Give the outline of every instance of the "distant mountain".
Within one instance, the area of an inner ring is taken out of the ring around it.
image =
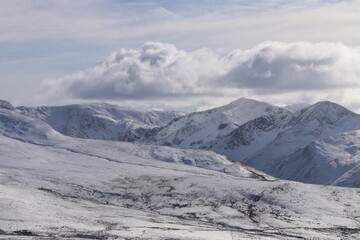
[[[4,107],[0,107],[0,134],[9,137],[20,140],[25,142],[29,142],[37,144],[42,144],[43,141],[46,141],[48,145],[54,138],[61,139],[63,136],[48,125],[40,120],[24,115],[13,107],[8,107],[8,103]],[[0,100],[0,103],[6,101]]]
[[[292,111],[296,111],[301,110],[310,106],[310,104],[304,103],[296,103],[294,104],[288,105],[284,107],[284,108],[288,109]]]
[[[15,109],[13,105],[9,102],[4,100],[0,100],[0,108],[9,109],[9,110],[13,110]]]
[[[240,126],[251,120],[261,116],[289,114],[291,111],[262,102],[250,99],[242,98],[224,106],[201,112],[194,112],[172,121],[167,125],[157,130],[150,139],[150,141],[160,144],[185,148],[204,148],[213,149],[209,146],[209,142],[215,141],[227,135]]]
[[[289,115],[282,120],[281,121],[272,123],[268,128],[273,128],[270,132],[276,132],[276,137],[252,155],[243,160],[243,162],[262,170],[274,176],[280,176],[283,174],[279,170],[278,166],[283,159],[294,152],[299,148],[311,143],[313,141],[332,136],[339,133],[360,129],[360,116],[337,104],[329,102],[319,102],[309,107]],[[260,134],[269,135],[265,131]]]
[[[166,126],[156,130],[148,142],[185,148],[200,148],[209,149],[226,156],[232,160],[236,160],[263,171],[273,176],[286,179],[312,183],[327,184],[332,184],[338,177],[335,172],[342,173],[346,170],[336,165],[331,181],[324,181],[328,172],[315,171],[304,174],[288,174],[289,170],[285,165],[291,165],[292,169],[304,168],[302,160],[295,161],[296,156],[295,152],[313,142],[319,140],[333,136],[337,134],[360,129],[360,116],[337,104],[328,101],[320,102],[297,111],[292,111],[249,99],[240,99],[225,106],[202,112],[192,113],[171,122]],[[283,159],[292,159],[287,162]]]
[[[360,130],[342,133],[315,141],[299,149],[282,160],[277,167],[278,176],[284,179],[290,179],[309,183],[314,182],[321,184],[334,185],[352,187],[360,187]]]
[[[282,115],[274,115],[262,116],[256,119],[250,121],[239,127],[226,136],[216,141],[210,143],[209,147],[215,151],[229,157],[230,159],[242,161],[246,164],[261,170],[273,176],[281,178],[285,176],[288,179],[314,183],[326,184],[327,182],[320,181],[321,177],[317,175],[322,173],[309,173],[301,178],[295,174],[286,174],[290,170],[280,165],[285,163],[283,161],[300,148],[304,147],[314,141],[329,137],[344,132],[360,129],[360,116],[335,103],[327,102],[320,102],[309,107],[293,113]],[[291,168],[302,168],[302,161],[295,161],[300,165],[294,166],[294,161]]]
[[[328,101],[320,102],[296,111],[245,98],[241,98],[227,105],[206,111],[187,114],[176,112],[138,110],[107,104],[85,104],[56,107],[43,107],[33,108],[19,107],[14,113],[43,121],[60,133],[69,136],[94,139],[144,142],[149,144],[164,145],[179,148],[207,149],[226,156],[232,160],[239,161],[247,165],[265,172],[275,177],[310,183],[339,185],[344,186],[359,186],[357,166],[358,158],[351,155],[346,155],[348,146],[356,148],[355,142],[353,133],[360,129],[360,116],[337,104]],[[18,132],[27,128],[16,126],[13,131]],[[4,109],[14,109],[7,103],[3,103]],[[344,139],[341,134],[352,136]],[[335,155],[332,149],[337,149]]]
[[[47,123],[57,131],[68,136],[83,138],[108,140],[127,141],[131,142],[143,137],[148,130],[157,127],[163,126],[175,118],[181,117],[185,113],[171,111],[149,110],[139,110],[126,107],[122,107],[115,105],[102,103],[100,104],[81,104],[53,107],[18,107],[17,109],[21,111],[24,115],[30,116],[41,120]]]
[[[112,152],[108,150],[108,154],[114,155],[118,152],[130,154],[133,156],[160,161],[198,167],[226,173],[235,176],[246,176],[264,179],[268,178],[271,179],[273,178],[264,174],[259,171],[246,166],[238,162],[230,161],[222,156],[210,151],[185,149],[175,149],[163,146],[139,144],[140,146],[125,142],[122,143],[106,144],[106,141],[93,141],[91,144],[93,147],[89,148],[93,155],[102,151],[104,147],[111,145]],[[62,135],[40,119],[27,115],[23,115],[23,112],[16,110],[12,110],[5,108],[0,108],[0,134],[10,138],[35,145],[55,147],[59,149],[72,149],[73,146],[77,146],[81,143],[80,139],[73,138]],[[90,142],[82,142],[85,144],[90,145]],[[72,152],[77,151],[73,149]]]

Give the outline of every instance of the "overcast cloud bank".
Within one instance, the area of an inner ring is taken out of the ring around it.
[[[321,100],[332,100],[345,105],[349,105],[360,102],[360,94],[356,94],[360,87],[360,49],[347,46],[340,43],[324,42],[320,43],[300,42],[293,43],[275,42],[264,42],[253,48],[245,50],[236,49],[227,54],[220,53],[209,49],[201,49],[190,52],[179,50],[172,44],[156,42],[147,42],[138,50],[132,50],[121,49],[107,57],[93,68],[58,79],[47,80],[43,84],[38,97],[43,102],[44,98],[53,103],[57,99],[81,99],[101,101],[106,100],[119,101],[130,100],[134,101],[155,100],[170,106],[172,101],[177,104],[181,101],[183,105],[197,105],[206,98],[227,99],[246,97],[254,98],[275,103],[313,102]]]

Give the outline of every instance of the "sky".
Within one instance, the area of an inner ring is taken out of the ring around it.
[[[251,98],[279,105],[284,105],[302,102],[311,103],[324,100],[334,101],[356,111],[360,112],[360,0],[255,0],[251,1],[239,0],[222,1],[218,0],[156,0],[152,1],[138,0],[0,0],[0,99],[5,99],[18,106],[57,105],[87,102],[108,102],[132,107],[173,109],[190,111],[201,110],[222,105],[241,97]]]

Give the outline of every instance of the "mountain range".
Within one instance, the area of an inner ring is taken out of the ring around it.
[[[56,119],[49,121],[41,114],[27,110],[23,107],[15,108],[5,100],[0,102],[0,239],[159,239],[356,239],[360,233],[359,214],[360,200],[359,189],[307,184],[278,179],[238,161],[234,161],[206,149],[189,149],[160,146],[162,140],[172,144],[168,139],[157,139],[157,145],[149,143],[162,131],[182,119],[195,119],[194,114],[176,116],[167,123],[143,121],[140,125],[154,134],[150,136],[139,136],[135,142],[118,141],[110,137],[106,140],[89,138],[90,134],[79,138],[65,135],[51,127]],[[225,132],[218,128],[219,135],[211,135],[211,141],[223,141],[248,124],[255,130],[254,139],[270,131],[286,131],[293,132],[298,123],[312,123],[313,129],[317,129],[317,122],[306,113],[309,109],[293,112],[262,103],[241,98],[234,106],[221,108],[227,113],[223,120],[212,125],[236,119],[237,123]],[[323,157],[320,162],[344,155],[347,159],[333,160],[338,164],[356,164],[358,137],[357,130],[347,131],[354,126],[348,125],[357,115],[332,103],[319,103],[320,107],[330,105],[332,110],[325,114],[343,112],[342,117],[325,119],[323,132],[312,134],[318,139],[300,147],[282,160],[289,161],[295,158],[300,162],[304,152],[309,152],[311,157],[317,159],[319,155],[318,149],[322,149]],[[359,168],[355,165],[335,180],[337,185],[353,184]],[[89,105],[81,105],[82,109],[94,114],[85,114],[87,118],[96,118],[100,121],[107,118],[99,117],[99,111],[92,111]],[[253,115],[240,113],[243,107],[236,108],[247,102],[254,104],[248,110],[254,110]],[[106,134],[95,134],[100,138],[106,138]],[[231,110],[239,113],[231,118]],[[82,128],[84,134],[92,129]],[[308,136],[305,130],[299,137]],[[262,111],[264,115],[258,116],[254,114]],[[338,133],[342,125],[345,132]],[[219,111],[207,111],[209,115]],[[339,155],[325,155],[332,152]],[[307,151],[306,146],[314,146]],[[200,113],[202,117],[209,117]]]
[[[242,162],[275,177],[309,183],[358,187],[360,181],[356,179],[359,162],[357,156],[357,150],[360,145],[353,139],[360,127],[360,116],[337,104],[327,101],[314,104],[310,106],[302,105],[295,111],[288,107],[278,107],[267,103],[249,99],[241,98],[227,105],[201,112],[196,112],[187,114],[179,112],[141,110],[131,109],[108,104],[93,104],[73,105],[58,107],[39,107],[35,108],[17,107],[21,114],[42,120],[56,130],[64,135],[83,138],[124,141],[134,141],[180,148],[205,149],[211,150],[226,156],[232,160]]]
[[[74,137],[96,139],[123,141],[134,141],[142,137],[147,130],[165,125],[173,119],[184,115],[184,113],[171,111],[151,110],[141,110],[104,103],[98,104],[82,104],[54,107],[49,107],[45,106],[32,108],[30,107],[22,107],[16,108],[25,115],[39,119],[48,124],[57,131],[65,135]]]

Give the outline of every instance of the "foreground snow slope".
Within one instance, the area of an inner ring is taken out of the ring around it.
[[[133,141],[139,139],[148,130],[153,128],[162,126],[168,123],[173,119],[184,115],[184,113],[179,112],[155,110],[140,110],[103,103],[98,104],[82,104],[52,107],[38,107],[34,108],[26,107],[17,107],[24,114],[42,120],[47,123],[56,130],[64,135],[83,138],[125,141]]]
[[[279,239],[355,239],[360,233],[360,197],[358,189],[313,185],[277,180],[239,164],[230,162],[219,155],[203,150],[183,150],[157,146],[95,140],[78,139],[63,136],[53,130],[46,124],[21,114],[15,110],[0,109],[0,239],[122,239]]]

